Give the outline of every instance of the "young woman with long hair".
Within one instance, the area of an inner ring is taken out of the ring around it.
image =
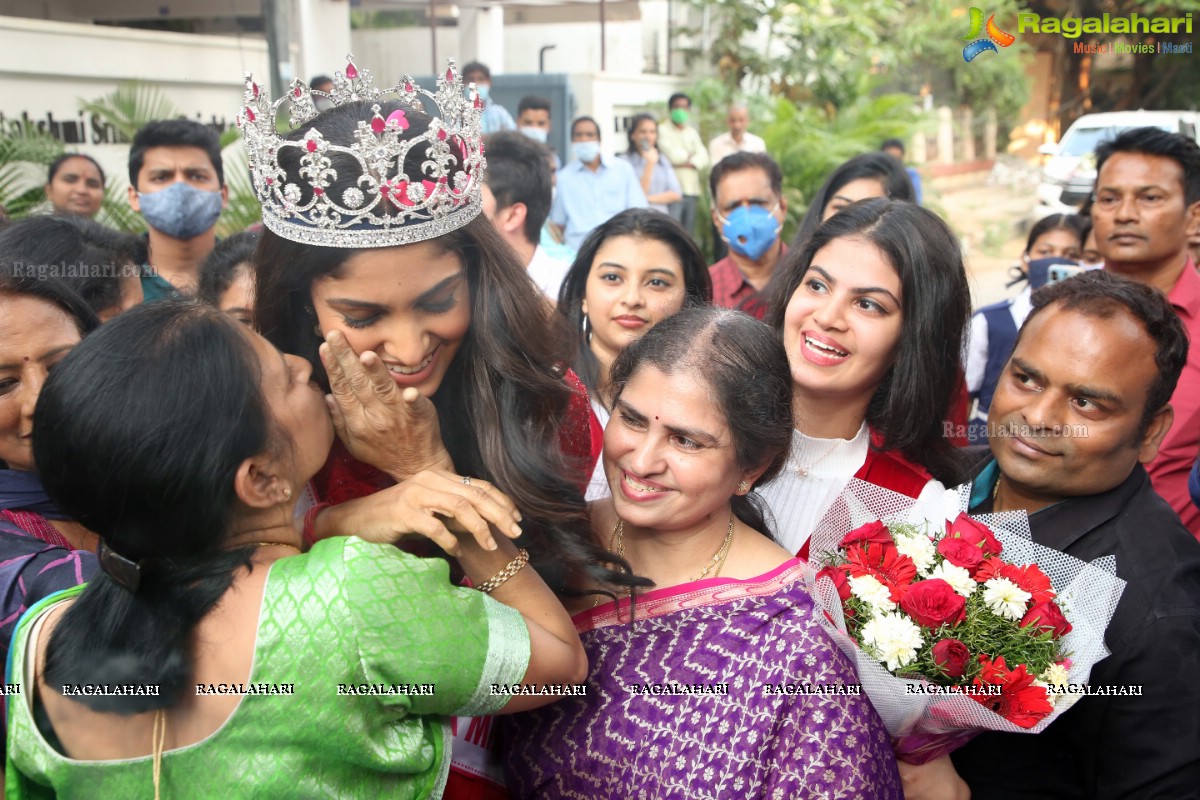
[[[770,322],[784,340],[790,366],[796,424],[791,459],[779,477],[762,489],[775,521],[778,539],[792,552],[804,552],[809,536],[852,476],[916,498],[943,491],[940,482],[957,483],[958,457],[944,425],[961,381],[960,362],[970,299],[960,248],[948,226],[932,212],[910,203],[877,198],[851,204],[822,224],[801,249],[790,252],[772,303]]]

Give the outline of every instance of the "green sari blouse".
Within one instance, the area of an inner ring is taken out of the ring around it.
[[[413,557],[391,546],[371,544],[350,536],[319,541],[309,553],[273,562],[266,581],[250,678],[238,706],[220,728],[203,740],[162,754],[161,796],[173,798],[255,797],[264,798],[386,797],[391,798],[441,797],[450,763],[448,716],[491,715],[511,698],[491,691],[492,684],[513,684],[523,679],[530,656],[529,634],[520,613],[479,592],[450,585],[446,561]],[[30,665],[35,663],[31,641],[36,623],[50,608],[80,593],[81,586],[48,598],[25,614],[14,637],[8,683],[22,685],[21,694],[9,696],[6,789],[8,799],[47,798],[153,797],[152,757],[90,762],[68,758],[49,744],[35,723]]]

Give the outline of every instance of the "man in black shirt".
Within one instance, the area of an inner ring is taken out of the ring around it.
[[[1094,798],[1200,798],[1200,546],[1150,484],[1143,465],[1153,459],[1173,419],[1169,403],[1189,347],[1182,324],[1161,292],[1098,270],[1040,289],[999,385],[990,412],[992,456],[972,481],[971,513],[1027,510],[1034,540],[1085,561],[1114,555],[1118,576],[1128,583],[1104,637],[1111,655],[1095,664],[1089,686],[1140,687],[1140,695],[1084,696],[1040,734],[984,733],[951,755],[958,780],[944,760],[905,771],[908,800],[965,797],[968,785],[972,800]]]

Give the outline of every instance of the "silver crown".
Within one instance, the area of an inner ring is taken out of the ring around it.
[[[410,244],[427,240],[464,226],[481,212],[485,161],[483,153],[482,101],[472,84],[465,90],[451,58],[444,76],[437,77],[437,91],[430,93],[407,75],[399,85],[385,89],[373,88],[370,71],[357,69],[351,55],[344,72],[335,72],[332,93],[314,91],[298,79],[293,81],[286,96],[273,102],[267,91],[246,74],[245,104],[236,120],[244,139],[254,189],[262,207],[263,225],[279,236],[299,243],[343,248],[376,248]],[[290,124],[293,131],[319,115],[313,97],[326,97],[333,106],[362,101],[371,102],[372,118],[358,121],[353,144],[332,144],[314,126],[299,140],[287,140],[277,133],[276,118],[281,103],[290,103]],[[409,122],[403,109],[382,117],[380,103],[393,95],[404,108],[425,115],[422,95],[437,107],[424,134],[408,137]],[[336,198],[328,189],[348,162],[356,164],[357,179]],[[299,174],[290,179],[278,158],[289,149],[301,151]],[[407,175],[403,169],[410,150],[427,147],[418,175]],[[335,169],[330,155],[347,155],[351,161],[342,158]]]

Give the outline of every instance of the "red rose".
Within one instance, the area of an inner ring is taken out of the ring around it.
[[[867,542],[883,544],[894,544],[893,539],[888,527],[879,521],[871,521],[846,534],[838,547],[844,548],[855,542]]]
[[[818,572],[817,578],[826,577],[830,578],[833,582],[837,590],[840,597],[843,602],[851,596],[851,591],[845,570],[839,567],[827,566]]]
[[[1063,614],[1059,607],[1051,600],[1034,604],[1020,621],[1020,627],[1035,625],[1038,632],[1049,630],[1053,632],[1055,638],[1060,638],[1072,630],[1072,626]]]
[[[1052,599],[1055,595],[1049,577],[1035,564],[1029,564],[1022,567],[1007,564],[999,569],[999,576],[1011,581],[1024,591],[1029,592],[1033,603],[1038,604]]]
[[[937,552],[952,564],[966,569],[973,574],[984,560],[984,554],[980,548],[968,543],[964,539],[947,537],[942,539],[937,546]]]
[[[932,649],[931,654],[934,661],[948,678],[953,679],[961,678],[970,659],[970,654],[967,646],[957,639],[943,639],[935,644]]]
[[[998,555],[1003,549],[1001,544],[990,529],[985,525],[961,512],[956,519],[947,523],[948,538],[959,538],[972,545],[981,546],[986,555]]]
[[[921,626],[935,629],[944,625],[956,625],[965,619],[965,599],[955,591],[946,581],[939,579],[930,579],[917,582],[910,586],[900,601],[900,608]]]

